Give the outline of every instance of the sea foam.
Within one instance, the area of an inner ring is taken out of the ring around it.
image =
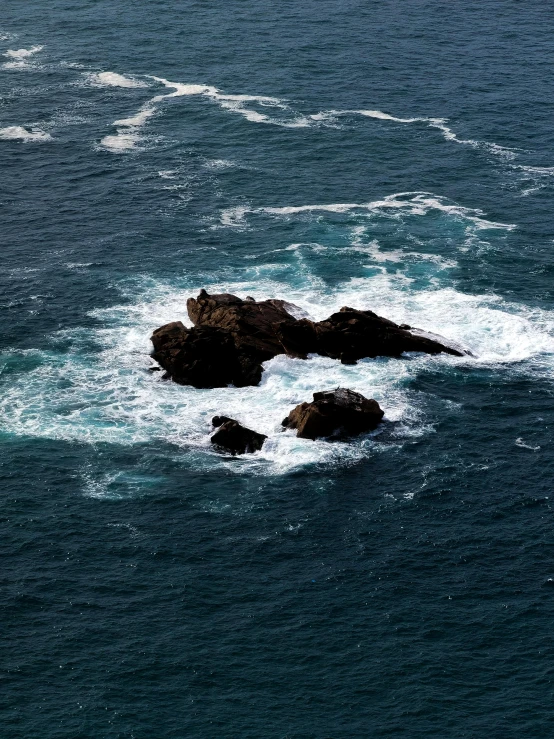
[[[280,430],[280,420],[298,403],[311,398],[312,391],[344,385],[378,400],[386,411],[386,420],[397,423],[396,443],[426,432],[428,423],[421,411],[422,399],[411,395],[410,382],[421,370],[450,371],[461,365],[481,366],[495,372],[526,371],[521,363],[548,355],[549,372],[554,376],[552,327],[554,316],[503,302],[499,297],[466,295],[452,288],[414,292],[400,278],[386,274],[350,280],[332,291],[306,282],[291,288],[291,284],[262,280],[253,271],[239,282],[209,285],[202,281],[187,288],[146,280],[142,294],[136,294],[134,302],[92,312],[100,325],[91,338],[87,329],[56,335],[53,342],[72,340],[71,353],[35,352],[39,366],[19,378],[12,377],[5,383],[1,403],[4,430],[17,434],[92,443],[106,442],[122,445],[163,441],[183,449],[183,463],[201,468],[220,466],[235,472],[248,471],[257,474],[282,474],[301,467],[348,463],[377,452],[378,436],[361,437],[348,443],[332,444],[302,440]],[[149,335],[158,325],[180,318],[188,322],[183,312],[183,299],[203,286],[213,291],[227,290],[260,298],[284,295],[318,319],[346,304],[356,308],[372,308],[396,321],[406,320],[445,335],[473,349],[478,357],[418,356],[409,361],[392,359],[363,360],[352,367],[327,358],[313,357],[306,361],[279,356],[264,365],[266,369],[260,387],[199,390],[162,381],[157,373],[148,374]],[[211,417],[219,412],[234,417],[270,437],[261,452],[232,464],[212,451],[209,441]],[[103,348],[97,354],[85,349],[90,339]]]
[[[52,136],[47,132],[37,129],[33,129],[29,130],[21,126],[10,126],[0,129],[0,139],[7,140],[20,140],[24,142],[52,140]]]
[[[245,227],[248,214],[264,214],[276,216],[290,216],[306,213],[332,213],[343,214],[354,211],[364,212],[369,215],[395,211],[411,215],[424,215],[433,210],[445,213],[456,218],[470,222],[476,229],[490,229],[513,230],[516,226],[512,224],[504,224],[487,220],[481,210],[464,207],[428,192],[414,191],[393,194],[384,198],[366,203],[350,203],[316,204],[293,206],[248,208],[247,206],[239,206],[223,210],[220,215],[220,225],[231,227]]]
[[[149,85],[146,81],[122,75],[114,72],[107,71],[85,75],[87,80],[87,81],[95,85],[100,86],[131,88],[147,88]]]
[[[9,50],[2,55],[10,60],[2,65],[4,69],[31,69],[34,65],[30,61],[31,57],[41,51],[44,47],[39,44],[28,49],[23,48],[16,50]]]
[[[309,116],[313,121],[328,123],[334,121],[343,116],[359,115],[365,117],[402,124],[415,124],[420,123],[439,130],[446,141],[452,142],[478,149],[484,150],[491,154],[498,156],[506,160],[514,159],[517,155],[517,150],[494,143],[472,139],[464,139],[459,137],[448,124],[448,118],[418,116],[414,117],[400,117],[378,110],[351,109],[347,110],[337,110],[323,111]]]
[[[485,220],[483,214],[443,200],[429,193],[400,193],[380,200],[377,210],[359,212],[353,220],[341,221],[352,204],[333,206],[332,210],[311,206],[257,209],[258,218],[330,218],[345,238],[317,244],[285,243],[280,251],[285,261],[278,263],[272,250],[256,263],[249,261],[226,272],[226,280],[211,281],[200,275],[169,283],[147,277],[120,285],[125,299],[121,304],[91,312],[97,326],[54,334],[49,350],[35,351],[31,370],[4,378],[0,405],[3,428],[10,433],[95,444],[101,442],[117,444],[164,443],[179,451],[181,463],[200,471],[220,467],[230,472],[266,475],[284,474],[302,467],[310,468],[351,463],[376,453],[384,453],[409,439],[429,432],[432,424],[426,413],[425,395],[413,393],[410,388],[420,372],[455,373],[462,367],[478,368],[491,374],[491,382],[501,382],[507,374],[526,375],[531,372],[554,379],[554,313],[507,302],[499,296],[466,294],[457,288],[451,278],[452,255],[417,253],[413,240],[394,238],[394,250],[374,236],[370,227],[373,217],[386,223],[409,230],[410,219],[426,218],[430,208],[457,234],[460,227],[472,229],[472,238],[478,238],[485,228],[492,229],[486,238],[504,238],[509,226]],[[196,294],[202,286],[210,292],[229,292],[258,299],[284,296],[317,321],[344,306],[373,310],[393,320],[444,336],[471,350],[475,356],[417,355],[403,359],[366,359],[351,367],[317,355],[305,361],[280,355],[267,363],[260,387],[199,390],[161,380],[160,373],[148,373],[151,332],[160,325],[176,319],[190,325],[184,306],[185,297]],[[387,444],[380,443],[378,434],[363,436],[346,443],[309,442],[281,430],[280,421],[298,403],[310,399],[314,390],[345,386],[378,400],[386,412]],[[234,417],[269,437],[261,452],[232,462],[214,452],[210,445],[211,417],[219,412]],[[316,268],[323,253],[336,264],[354,264],[357,276],[328,284]],[[415,259],[429,267],[415,279],[410,271]],[[13,366],[21,352],[7,354]]]
[[[137,129],[145,123],[164,99],[183,96],[202,96],[216,103],[224,110],[239,114],[249,122],[268,124],[288,128],[303,128],[323,126],[336,127],[339,119],[346,116],[358,116],[402,124],[422,124],[440,131],[445,140],[486,152],[506,160],[514,159],[517,155],[516,150],[491,142],[459,137],[448,124],[448,118],[423,116],[407,117],[396,116],[377,109],[359,109],[329,110],[307,115],[294,112],[287,101],[276,97],[261,95],[224,93],[215,86],[192,83],[173,82],[161,77],[151,75],[151,79],[173,90],[173,92],[156,96],[143,105],[140,111],[134,116],[113,123],[117,126],[126,125],[135,129],[135,144],[138,139]],[[97,83],[125,87],[144,87],[147,83],[112,72],[104,72],[91,76]],[[133,147],[129,146],[107,147],[116,150]],[[103,141],[106,146],[106,140],[111,141],[113,137],[106,137]],[[274,114],[275,110],[281,111],[279,115]]]
[[[153,80],[173,91],[163,94],[156,95],[142,105],[137,113],[127,118],[117,120],[112,124],[118,128],[117,134],[107,136],[102,139],[101,145],[112,151],[122,151],[135,148],[140,139],[140,129],[144,126],[148,119],[157,113],[159,105],[169,98],[192,96],[202,96],[216,103],[224,110],[242,115],[248,122],[273,124],[279,126],[293,128],[311,126],[310,120],[303,116],[293,116],[289,118],[275,117],[259,109],[253,109],[252,104],[262,109],[277,109],[281,111],[289,111],[289,105],[281,99],[269,96],[245,94],[224,94],[215,86],[174,82],[155,76],[149,76]],[[103,84],[128,87],[147,86],[131,79],[115,73],[110,72],[93,75],[92,79]]]

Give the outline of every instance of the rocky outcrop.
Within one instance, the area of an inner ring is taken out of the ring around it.
[[[445,343],[410,332],[410,326],[397,324],[370,311],[361,311],[347,307],[343,307],[327,319],[319,322],[314,322],[306,319],[280,324],[277,330],[278,337],[286,353],[301,357],[314,353],[340,360],[346,364],[354,364],[361,358],[382,356],[399,357],[406,352],[422,352],[430,354],[446,353],[461,356],[464,352]]]
[[[294,310],[293,306],[281,300],[267,300],[258,302],[251,298],[244,300],[228,293],[210,295],[203,289],[197,298],[189,298],[187,302],[188,315],[196,326],[213,326],[229,331],[238,351],[260,362],[266,361],[283,352],[283,348],[276,332],[276,325],[293,323],[297,320],[287,310],[287,305]]]
[[[266,436],[243,426],[237,421],[224,416],[217,416],[212,419],[212,423],[215,427],[219,427],[211,438],[212,444],[234,455],[257,452],[261,449],[267,436]]]
[[[313,402],[305,402],[295,407],[282,423],[285,428],[296,429],[298,437],[315,440],[320,437],[330,437],[339,438],[369,431],[375,429],[382,420],[384,413],[377,402],[351,390],[343,388],[338,388],[332,391],[319,392],[313,393]]]
[[[261,379],[262,369],[261,364],[241,355],[237,350],[230,332],[210,326],[188,329],[180,322],[174,322],[158,328],[152,335],[154,350],[152,356],[175,382],[200,388],[225,387],[232,384],[238,386],[257,385]]]
[[[153,357],[176,382],[201,388],[258,385],[263,371],[262,363],[282,353],[302,359],[313,353],[337,359],[348,365],[362,358],[382,356],[400,357],[404,352],[446,353],[461,356],[467,351],[405,325],[399,325],[370,311],[360,311],[345,306],[324,321],[315,322],[305,318],[296,318],[300,311],[296,306],[281,300],[256,301],[250,297],[244,300],[227,293],[210,295],[203,289],[198,296],[187,301],[189,315],[195,326],[189,330],[180,322],[170,323],[156,330],[152,337],[154,348]]]

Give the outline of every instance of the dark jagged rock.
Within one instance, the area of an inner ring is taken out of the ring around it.
[[[218,430],[212,435],[211,440],[212,444],[235,455],[239,454],[252,453],[260,450],[267,436],[266,436],[243,426],[235,420],[229,418],[224,416],[217,416],[212,420],[213,426],[219,426]]]
[[[152,334],[154,349],[152,356],[176,383],[191,385],[200,388],[224,387],[233,384],[237,386],[255,385],[260,382],[262,370],[261,365],[240,354],[237,350],[231,334],[226,330],[210,326],[205,326],[188,329],[180,322],[174,322],[161,327]]]
[[[280,324],[276,332],[287,354],[301,357],[314,353],[340,360],[346,364],[356,363],[360,359],[367,357],[387,356],[398,357],[405,352],[422,352],[430,354],[445,353],[462,356],[465,352],[434,339],[412,333],[406,323],[401,326],[370,311],[360,311],[348,307],[344,307],[324,321],[314,322],[306,319]]]
[[[275,330],[276,325],[292,323],[297,320],[286,310],[289,304],[285,301],[273,299],[257,302],[250,298],[243,300],[231,294],[218,294],[210,295],[203,289],[197,298],[188,298],[187,305],[189,316],[196,326],[214,326],[228,330],[231,334],[238,350],[242,353],[260,362],[266,361],[283,352],[283,348]]]
[[[152,337],[154,348],[153,357],[175,382],[201,388],[258,385],[263,373],[262,363],[281,353],[304,359],[312,352],[340,360],[346,364],[355,364],[360,358],[383,356],[399,357],[405,352],[446,353],[460,356],[467,352],[461,348],[405,324],[399,325],[370,311],[361,311],[346,307],[323,321],[315,322],[305,318],[297,318],[292,314],[301,315],[301,309],[285,301],[272,299],[258,302],[249,297],[245,300],[227,293],[210,295],[203,289],[198,296],[187,301],[189,315],[195,326],[190,330],[180,322],[171,323],[156,330]]]
[[[319,437],[336,437],[354,435],[375,429],[382,420],[384,413],[377,402],[351,390],[344,388],[338,388],[332,391],[317,392],[313,394],[313,403],[306,402],[299,405],[283,420],[282,424],[285,428],[296,429],[298,437],[314,440]]]

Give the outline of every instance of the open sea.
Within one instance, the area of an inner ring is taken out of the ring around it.
[[[545,1],[331,0],[232,1],[188,0],[4,0],[0,13],[0,430],[1,548],[0,737],[7,739],[548,739],[554,735],[554,15]],[[280,356],[267,363],[260,387],[199,390],[163,381],[149,370],[152,330],[173,319],[188,322],[185,300],[201,289],[292,301],[318,321],[345,304],[441,334],[468,347],[474,355],[366,359],[351,367],[321,356],[304,361]],[[385,411],[385,423],[373,434],[338,443],[304,440],[280,431],[280,421],[298,403],[339,385],[376,399]],[[269,436],[261,453],[227,458],[210,447],[211,416],[226,414]]]

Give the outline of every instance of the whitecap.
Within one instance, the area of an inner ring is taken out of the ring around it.
[[[28,62],[30,58],[39,52],[44,48],[42,45],[37,45],[27,49],[23,48],[16,50],[10,49],[2,55],[10,60],[2,65],[6,69],[29,69],[35,66]]]
[[[88,74],[86,75],[87,81],[97,86],[119,87],[126,88],[144,88],[150,86],[146,81],[135,78],[122,75],[118,73],[106,71],[107,72],[103,72]]]
[[[108,135],[102,138],[100,144],[104,148],[113,152],[119,152],[131,150],[135,148],[139,140],[139,135],[132,131],[127,130],[117,131],[117,134]]]
[[[51,140],[52,136],[48,133],[39,129],[27,129],[21,126],[9,126],[0,129],[0,139],[7,140],[20,140],[26,142]]]

